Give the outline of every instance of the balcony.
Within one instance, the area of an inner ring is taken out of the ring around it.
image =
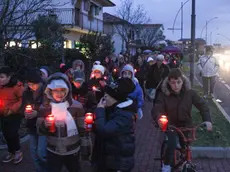
[[[57,16],[59,21],[62,25],[67,25],[74,27],[78,27],[81,29],[89,30],[90,31],[103,32],[103,20],[98,19],[93,16],[90,16],[81,12],[77,9],[54,9],[50,10],[47,10],[45,14],[52,16]]]

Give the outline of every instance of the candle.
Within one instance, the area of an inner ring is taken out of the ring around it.
[[[114,69],[113,72],[117,72],[117,69]]]
[[[96,86],[92,86],[92,90],[95,91],[97,90]]]
[[[107,78],[108,77],[104,76],[104,80],[107,80]]]
[[[54,133],[56,131],[55,127],[54,116],[51,114],[47,116],[47,120],[51,122],[52,122],[52,124],[49,128],[49,132]]]
[[[28,113],[32,113],[33,109],[31,105],[27,105],[25,109],[25,112]]]
[[[85,116],[85,123],[88,124],[93,124],[93,114],[91,113],[86,113]]]
[[[161,127],[162,131],[166,131],[167,127],[168,121],[167,117],[164,115],[162,115],[159,120],[160,124],[161,122]]]

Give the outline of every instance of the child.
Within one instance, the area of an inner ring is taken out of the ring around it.
[[[80,103],[72,99],[72,88],[67,76],[61,73],[55,73],[49,77],[45,91],[46,96],[46,102],[44,99],[44,107],[40,108],[40,113],[37,122],[38,131],[42,134],[47,135],[47,156],[48,172],[60,172],[62,169],[62,167],[64,164],[69,172],[80,172],[79,161],[79,153],[81,144],[81,140],[80,136],[84,136],[85,129],[84,128],[84,109]],[[54,120],[46,117],[50,114],[53,114]]]
[[[104,95],[104,88],[106,84],[106,82],[104,78],[104,74],[105,70],[104,66],[100,65],[94,65],[92,69],[91,78],[89,82],[89,89],[91,89],[95,94],[97,102],[101,101],[100,100]]]
[[[24,90],[22,83],[17,81],[17,80],[13,75],[13,71],[7,66],[0,68],[0,96],[1,94],[0,103],[0,115],[2,131],[7,143],[8,149],[8,153],[6,157],[4,158],[2,162],[7,163],[11,162],[13,160],[15,165],[21,162],[23,158],[23,154],[20,150],[20,138],[18,132],[20,127],[21,119],[20,109],[22,102],[22,97]]]
[[[39,109],[42,103],[43,99],[44,88],[45,84],[43,80],[39,70],[37,69],[30,69],[32,70],[28,70],[26,76],[25,75],[25,80],[28,86],[23,95],[23,97],[22,110],[25,116],[26,120],[27,127],[30,135],[30,150],[31,156],[35,166],[36,172],[45,172],[47,171],[46,166],[46,137],[44,136],[40,136],[37,134],[36,125],[37,116],[39,112]],[[32,108],[30,112],[26,111],[26,108],[29,104]]]
[[[132,79],[133,83],[134,81],[135,87],[135,91],[130,94],[129,95],[130,99],[131,98],[137,102],[137,106],[138,110],[137,109],[138,119],[141,119],[143,117],[143,113],[141,108],[143,107],[144,103],[143,92],[141,86],[140,87],[138,80],[133,76],[135,75],[134,68],[129,64],[128,64],[124,66],[121,72],[121,77],[124,78],[128,78]]]

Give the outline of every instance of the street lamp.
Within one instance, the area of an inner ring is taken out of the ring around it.
[[[217,31],[218,30],[220,29],[218,28],[217,28],[211,32],[210,33],[209,38],[210,36],[210,45],[212,45],[212,36],[213,32]]]
[[[174,30],[181,30],[181,39],[183,39],[183,7],[191,0],[187,0],[187,1],[183,3],[184,2],[181,2],[181,6],[176,15],[174,19],[173,26],[172,28],[168,28],[168,30],[172,30],[173,34],[174,32]],[[175,26],[176,20],[180,12],[181,12],[181,28],[175,28]]]
[[[212,21],[216,19],[218,19],[218,17],[214,17],[214,18],[209,19],[211,20],[206,21],[206,23],[201,32],[200,38],[201,37],[202,39],[203,32],[206,27],[206,35],[205,40],[206,38],[206,45],[207,43],[208,39],[207,41],[208,37],[208,24]]]

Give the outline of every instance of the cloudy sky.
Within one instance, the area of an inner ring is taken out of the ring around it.
[[[221,43],[224,45],[230,45],[230,0],[196,0],[196,37],[201,37],[201,32],[205,25],[205,22],[213,18],[217,17],[219,18],[215,19],[208,24],[208,43],[212,42],[213,43]],[[143,4],[148,14],[151,19],[151,23],[156,23],[163,24],[165,29],[165,34],[167,39],[176,40],[180,39],[181,30],[179,30],[174,32],[174,34],[167,28],[172,28],[173,22],[177,12],[180,8],[182,2],[186,2],[186,0],[134,0],[134,4]],[[184,6],[184,38],[190,38],[190,34],[191,30],[190,31],[191,21],[191,0]],[[116,9],[119,8],[120,0],[111,0],[118,6],[110,8],[104,8],[104,11],[112,14],[116,14]],[[180,28],[181,19],[179,15],[176,21],[175,28]],[[205,38],[205,29],[202,37]],[[220,34],[218,37],[218,33]]]

